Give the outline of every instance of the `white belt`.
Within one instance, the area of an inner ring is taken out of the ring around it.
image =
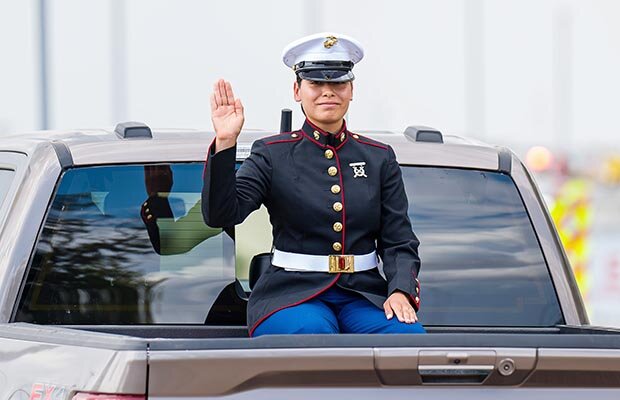
[[[306,271],[336,273],[351,273],[373,269],[378,265],[378,261],[376,251],[363,255],[312,255],[286,252],[274,249],[272,261],[273,265],[283,268],[289,271]]]

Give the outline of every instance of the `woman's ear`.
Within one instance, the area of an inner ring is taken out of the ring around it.
[[[294,88],[294,100],[297,102],[301,102],[301,98],[299,94],[300,87],[297,81],[296,82],[295,80],[293,90]]]

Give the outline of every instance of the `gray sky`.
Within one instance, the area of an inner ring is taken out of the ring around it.
[[[48,1],[49,111],[51,129],[111,126],[122,120],[141,120],[153,126],[210,128],[208,97],[213,82],[220,76],[231,80],[246,109],[246,127],[276,130],[281,107],[294,109],[294,125],[301,123],[301,113],[292,98],[293,73],[281,62],[281,50],[287,43],[311,32],[334,31],[352,35],[365,45],[366,57],[355,69],[357,78],[348,125],[353,129],[403,129],[410,124],[430,125],[449,133],[478,137],[492,143],[519,146],[542,144],[574,151],[584,148],[620,148],[615,115],[620,91],[620,53],[618,49],[620,2],[612,0],[502,0],[376,1],[276,0],[215,2],[194,0],[173,1],[153,0]],[[0,71],[0,133],[40,129],[37,1],[0,1],[0,48],[3,62]]]

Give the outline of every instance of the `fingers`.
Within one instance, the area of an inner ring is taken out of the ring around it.
[[[223,106],[223,102],[221,94],[219,88],[219,84],[221,80],[220,80],[214,84],[213,92],[213,96],[215,101],[216,106],[216,110],[219,106]]]
[[[408,304],[405,305],[403,305],[402,310],[403,318],[403,322],[411,324],[417,321],[414,309]]]
[[[217,110],[218,106],[216,101],[215,92],[213,92],[212,94],[211,92],[210,101],[211,110],[212,112],[216,110]]]
[[[234,99],[231,84],[220,78],[214,85],[213,92],[215,103],[217,107],[223,106],[234,105]]]
[[[235,101],[233,91],[230,82],[226,81],[225,82],[224,88],[225,92],[225,95],[227,99],[229,105],[235,105]]]
[[[227,96],[226,90],[226,86],[227,82],[225,80],[221,79],[218,82],[218,88],[220,95],[222,99],[222,103],[224,106],[228,105],[232,105],[231,104]]]
[[[231,83],[220,78],[214,85],[213,92],[210,100],[212,112],[221,106],[234,106],[236,112],[242,112],[243,110],[242,104],[235,99],[234,94]]]
[[[401,309],[403,318],[402,322],[408,323],[409,324],[413,323],[417,321],[417,317],[414,310],[412,306],[407,302],[406,304],[403,304]]]
[[[384,303],[384,310],[385,310],[387,319],[391,319],[393,315],[392,312],[396,315],[398,321],[409,324],[417,322],[417,316],[413,307],[406,301],[404,302],[397,300],[390,299]]]
[[[235,109],[235,113],[243,115],[243,113],[244,109],[240,99],[236,98],[234,103]]]
[[[393,311],[389,303],[389,301],[386,301],[383,305],[385,314],[387,319],[389,320],[390,319],[393,317]]]
[[[405,318],[404,309],[402,305],[403,304],[397,303],[392,306],[393,310],[394,309],[397,319],[401,322],[407,322]]]

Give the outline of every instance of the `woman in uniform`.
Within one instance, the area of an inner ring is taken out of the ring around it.
[[[282,61],[297,74],[293,89],[295,100],[301,104],[306,119],[301,129],[254,141],[250,155],[235,174],[236,143],[244,122],[242,102],[235,97],[230,83],[223,80],[217,82],[210,100],[213,126],[217,137],[208,149],[202,196],[202,215],[209,226],[226,227],[240,223],[263,203],[267,208],[273,228],[273,253],[271,265],[256,283],[248,303],[248,326],[250,335],[310,333],[423,333],[424,329],[417,319],[416,313],[420,305],[418,241],[412,230],[407,213],[408,204],[398,163],[391,147],[348,130],[344,119],[353,95],[353,66],[363,58],[363,49],[356,40],[342,35],[318,34],[295,41],[285,48]],[[384,277],[378,270],[381,260]]]

